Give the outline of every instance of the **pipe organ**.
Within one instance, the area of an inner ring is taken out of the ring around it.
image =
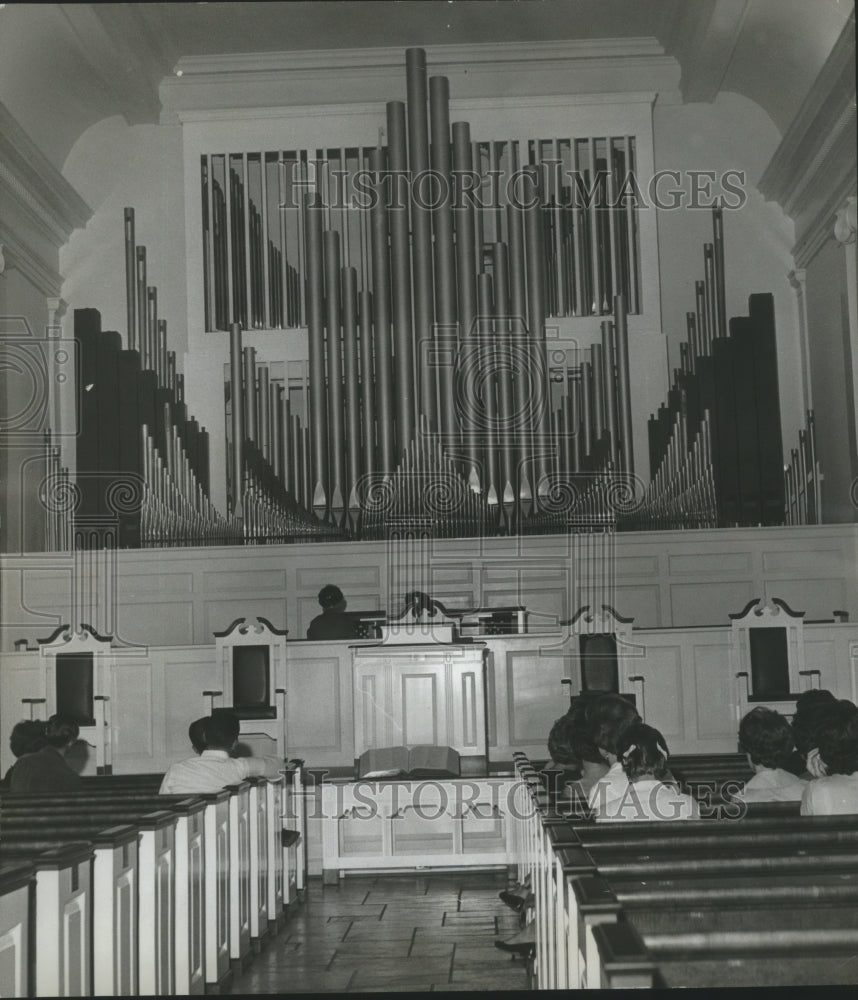
[[[209,499],[208,434],[188,413],[155,288],[148,283],[146,248],[135,244],[133,209],[125,211],[127,339],[101,329],[97,311],[77,310],[74,329],[81,349],[80,428],[76,486],[71,485],[49,440],[45,458],[61,492],[78,492],[75,546],[90,547],[85,518],[117,514],[119,546],[284,542],[299,539],[471,536],[771,524],[819,516],[812,419],[785,475],[783,470],[772,296],[751,295],[748,316],[726,319],[723,213],[718,206],[668,398],[649,420],[649,485],[636,476],[628,317],[643,313],[636,138],[631,135],[476,139],[467,121],[451,121],[448,79],[428,76],[424,50],[406,51],[406,101],[389,100],[376,145],[203,153],[200,162],[203,311],[207,337],[228,333],[229,361],[223,368],[227,511],[218,512]],[[307,329],[307,361],[257,359],[254,331]],[[547,340],[546,324],[595,317],[600,328],[588,346]],[[51,518],[49,544],[72,545],[68,520]],[[114,510],[119,482],[130,497],[130,509]]]

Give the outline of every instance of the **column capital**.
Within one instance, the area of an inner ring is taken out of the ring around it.
[[[835,212],[834,236],[842,245],[854,244],[858,238],[858,208],[855,196],[849,196],[842,207]]]
[[[68,307],[68,303],[61,297],[48,297],[46,300],[47,307],[52,319],[52,322],[56,322],[64,316]]]
[[[787,277],[792,288],[803,293],[806,287],[807,272],[805,268],[797,268],[789,272]]]

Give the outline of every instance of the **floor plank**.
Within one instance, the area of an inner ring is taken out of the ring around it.
[[[510,936],[518,930],[518,919],[498,898],[498,892],[507,887],[505,872],[471,872],[419,875],[360,876],[341,880],[338,885],[324,886],[319,878],[310,878],[305,901],[294,906],[282,931],[244,973],[234,977],[233,994],[358,992],[493,991],[527,989],[527,971],[522,961],[512,962],[494,948],[494,938]]]

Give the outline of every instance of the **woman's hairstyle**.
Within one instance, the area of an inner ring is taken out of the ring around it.
[[[57,714],[51,717],[46,724],[44,737],[47,744],[56,748],[61,749],[79,738],[79,725],[69,717]]]
[[[667,760],[669,752],[663,736],[658,730],[639,721],[626,728],[619,739],[617,755],[629,780],[632,781],[639,777],[651,775],[660,781],[670,777],[667,765]]]
[[[817,730],[819,754],[829,775],[838,774],[850,775],[858,771],[858,707],[848,700],[841,700],[829,709]]]
[[[47,745],[45,738],[45,732],[46,722],[39,720],[22,720],[15,725],[10,734],[9,744],[11,751],[16,758],[26,754],[35,752]]]
[[[582,703],[572,706],[566,714],[554,722],[548,738],[548,749],[552,760],[560,764],[579,767],[583,761],[598,763],[605,763],[603,758],[588,732],[586,720],[586,708]]]
[[[817,748],[817,730],[838,703],[834,695],[826,689],[812,689],[799,694],[796,700],[796,706],[792,721],[792,737],[796,749],[804,758],[812,750]]]
[[[318,594],[318,602],[323,609],[326,609],[334,607],[342,602],[344,598],[342,591],[336,585],[328,584],[321,589]]]
[[[768,768],[782,767],[788,760],[793,743],[792,731],[786,719],[776,711],[759,705],[741,719],[739,730],[739,745],[749,756],[753,764],[758,764]]]
[[[633,704],[618,694],[607,693],[587,702],[586,712],[587,730],[590,738],[596,747],[616,755],[620,739],[627,728],[634,723],[642,722]]]

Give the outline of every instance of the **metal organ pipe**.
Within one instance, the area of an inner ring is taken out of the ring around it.
[[[449,102],[449,80],[441,76],[429,79],[431,142],[431,165],[434,176],[440,178],[437,204],[432,216],[434,244],[435,318],[438,325],[451,330],[457,319],[456,271],[453,232]],[[438,397],[438,413],[436,418],[433,408],[435,384],[428,356],[420,355],[421,404],[431,426],[436,425],[446,435],[455,433],[456,422],[452,365],[445,365],[437,367]]]
[[[230,327],[230,369],[231,389],[232,481],[231,514],[238,519],[243,517],[242,499],[244,474],[243,465],[244,421],[244,406],[242,386],[242,348],[241,341],[242,335],[241,324],[233,323]]]
[[[372,320],[372,293],[365,290],[359,294],[358,318],[360,329],[360,381],[361,403],[361,454],[364,459],[359,471],[363,476],[369,476],[376,467],[375,414],[375,389],[374,385],[372,345],[373,341]]]
[[[312,433],[311,462],[311,494],[313,507],[327,511],[330,507],[327,464],[327,417],[325,375],[322,230],[322,208],[320,196],[316,192],[306,195],[306,253],[307,283],[306,300],[309,349],[309,410]]]
[[[340,325],[340,237],[337,231],[329,231],[324,234],[325,286],[325,308],[327,336],[327,366],[329,449],[329,492],[331,508],[339,512],[344,506],[343,490],[344,438],[342,367],[342,347]]]
[[[467,466],[466,473],[470,487],[477,492],[482,492],[483,488],[475,401],[474,397],[475,383],[473,368],[474,353],[467,345],[472,339],[476,340],[474,325],[477,313],[475,261],[475,234],[472,203],[467,190],[472,174],[472,153],[469,123],[456,121],[452,126],[453,144],[453,167],[459,183],[455,206],[456,256],[459,332],[459,356],[465,360],[457,366],[457,378],[458,411],[464,424],[462,434]]]
[[[244,373],[244,434],[246,439],[256,444],[259,442],[257,410],[256,374],[255,347],[249,346],[243,349]]]
[[[138,350],[137,319],[135,299],[135,220],[134,209],[127,206],[124,210],[124,230],[126,277],[126,300],[127,346],[129,350]]]
[[[420,345],[432,338],[434,314],[432,226],[431,212],[421,185],[430,168],[427,110],[427,86],[426,53],[422,48],[411,48],[406,50],[409,164],[412,188],[411,219],[413,248],[411,260],[414,286],[414,341],[408,339],[407,350],[398,368],[403,371],[408,370],[409,403],[414,404],[414,344]],[[426,398],[424,413],[431,421],[435,415],[433,369],[429,366],[424,366],[426,370],[423,386]],[[408,428],[403,428],[402,439],[409,441],[413,438],[413,420]]]
[[[474,384],[475,395],[479,392],[482,397],[482,410],[484,418],[481,422],[485,443],[486,465],[486,499],[490,505],[498,505],[498,458],[496,434],[497,424],[496,374],[497,370],[497,353],[495,349],[495,337],[492,328],[493,300],[491,275],[481,273],[478,277],[478,306],[481,336],[479,373],[480,377],[479,383]]]
[[[361,435],[359,371],[358,366],[357,273],[354,267],[343,267],[342,272],[342,314],[344,397],[347,469],[344,484],[344,497],[349,508],[356,508],[355,485],[360,475]]]
[[[617,341],[616,352],[618,387],[618,398],[623,458],[623,470],[629,473],[634,473],[633,440],[627,320],[624,296],[619,294],[614,297],[614,321]]]
[[[496,349],[495,356],[495,376],[497,381],[498,407],[497,431],[500,445],[500,479],[498,484],[504,505],[512,504],[515,498],[514,483],[515,450],[513,445],[514,407],[514,389],[510,355],[509,286],[507,246],[502,243],[495,243],[493,247],[494,303]]]
[[[388,173],[391,197],[388,212],[390,232],[390,256],[393,342],[396,391],[395,396],[396,454],[398,459],[414,436],[413,361],[413,346],[417,337],[416,322],[412,324],[411,280],[412,276],[409,228],[409,203],[405,197],[408,178],[408,167],[405,106],[402,102],[394,101],[387,104]],[[417,251],[416,242],[413,251],[416,257]]]
[[[373,175],[373,201],[371,211],[371,231],[374,321],[374,344],[376,400],[378,418],[376,428],[378,436],[378,465],[383,474],[392,473],[395,465],[393,444],[394,439],[390,352],[390,266],[388,246],[388,215],[384,195],[383,173],[385,169],[384,149],[378,148],[370,152],[370,170]]]
[[[257,396],[259,436],[257,443],[258,450],[266,461],[271,462],[271,452],[269,434],[270,402],[269,388],[270,384],[268,366],[263,364],[259,369],[258,387],[256,392]]]
[[[610,454],[614,469],[618,467],[619,452],[618,445],[617,400],[616,365],[613,322],[606,320],[601,323],[602,343],[602,352],[604,368],[605,405],[607,429],[610,440]]]

